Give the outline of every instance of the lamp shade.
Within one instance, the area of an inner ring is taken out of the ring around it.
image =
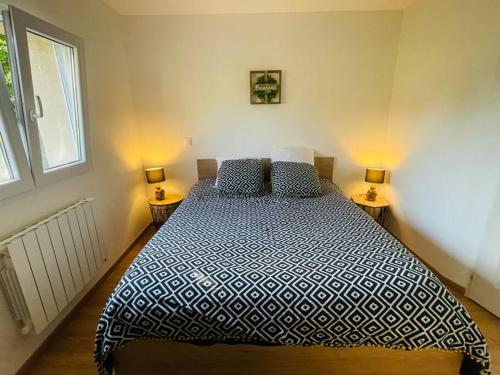
[[[381,184],[384,182],[385,174],[385,170],[383,169],[367,168],[366,170],[365,181],[370,183],[374,183]]]
[[[145,170],[146,174],[147,182],[150,184],[157,183],[165,181],[164,169],[160,167],[156,168],[150,168]]]

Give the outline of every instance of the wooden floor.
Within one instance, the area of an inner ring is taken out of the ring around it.
[[[91,293],[81,307],[75,312],[71,318],[52,338],[43,349],[41,355],[37,357],[23,373],[30,374],[62,375],[75,374],[96,374],[96,368],[94,364],[92,355],[94,346],[95,331],[98,318],[108,297],[126,269],[138,253],[154,233],[154,229],[150,227],[139,239],[133,248],[118,264],[107,279],[103,281],[95,291]],[[466,307],[479,326],[488,342],[492,358],[492,364],[493,374],[500,374],[500,320],[479,306],[458,293],[450,286],[450,289]],[[370,373],[368,368],[366,374]]]

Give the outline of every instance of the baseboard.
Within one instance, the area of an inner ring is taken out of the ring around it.
[[[409,251],[421,262],[428,268],[442,281],[446,284],[450,285],[453,289],[461,295],[465,296],[466,288],[451,280],[442,274],[433,267],[427,262],[423,259],[412,249],[407,246],[408,245],[403,244],[407,249]]]
[[[414,256],[428,268],[442,281],[446,284],[450,285],[454,290],[464,296],[466,292],[466,288],[453,281],[446,277],[433,267],[413,250],[413,249],[406,244],[390,231],[387,228],[386,230],[394,237]]]
[[[142,229],[138,235],[126,248],[123,252],[113,263],[108,269],[82,297],[78,302],[67,314],[63,319],[36,349],[16,372],[16,375],[20,375],[28,373],[28,371],[33,365],[44,350],[46,346],[51,340],[70,320],[78,309],[86,302],[88,298],[101,284],[110,274],[114,270],[117,265],[128,253],[135,245],[141,237],[154,223],[149,223]]]

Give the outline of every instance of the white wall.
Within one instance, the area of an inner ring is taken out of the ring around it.
[[[490,211],[489,218],[485,227],[479,247],[477,260],[474,266],[474,272],[473,279],[468,287],[466,295],[492,312],[500,318],[500,173],[497,173],[497,188],[496,197]],[[495,93],[489,98],[492,106],[492,115],[490,125],[493,135],[495,130],[500,125],[500,59],[498,60],[495,84]],[[500,137],[497,136],[496,147],[492,152],[497,154],[497,158],[500,151]],[[499,169],[498,162],[496,168]],[[500,132],[496,130],[497,134]]]
[[[93,168],[91,172],[28,192],[10,199],[0,201],[0,238],[5,235],[81,197],[95,197],[96,218],[102,241],[108,253],[108,266],[114,261],[150,220],[146,201],[140,149],[138,142],[129,80],[119,18],[116,14],[97,0],[80,1],[76,0],[11,0],[12,4],[84,38],[86,48],[89,110],[91,131],[91,144],[93,156]],[[20,335],[8,311],[3,295],[0,292],[0,374],[11,374],[22,364],[53,328],[54,324],[42,335],[24,337]]]
[[[500,2],[492,0],[423,0],[404,11],[388,133],[389,154],[387,164],[392,173],[391,184],[387,186],[395,217],[391,224],[392,231],[441,273],[463,286],[467,285],[498,186],[500,173],[500,127],[495,117],[495,110],[500,104],[492,100],[497,66],[500,60]]]
[[[148,166],[165,165],[167,177],[167,191],[186,192],[196,179],[195,159],[215,157],[222,154],[267,156],[271,147],[295,145],[313,147],[319,155],[337,156],[335,179],[348,193],[360,187],[366,164],[379,165],[382,161],[401,17],[401,11],[377,11],[254,15],[135,16],[125,18],[125,33],[137,115],[141,134],[144,164]],[[283,102],[279,105],[249,105],[249,70],[278,69],[283,70]],[[193,137],[193,148],[185,146],[184,137]]]

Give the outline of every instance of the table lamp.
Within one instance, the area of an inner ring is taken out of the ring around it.
[[[385,174],[385,169],[369,168],[367,168],[366,171],[365,177],[365,181],[374,184],[381,184],[384,182]],[[375,201],[377,196],[375,185],[371,185],[369,190],[367,191],[366,195],[366,199],[369,201]]]
[[[156,168],[150,168],[145,170],[146,174],[147,182],[150,184],[157,184],[155,192],[155,198],[158,200],[164,200],[165,198],[165,190],[161,188],[160,182],[164,182],[165,180],[164,169],[160,167]]]

